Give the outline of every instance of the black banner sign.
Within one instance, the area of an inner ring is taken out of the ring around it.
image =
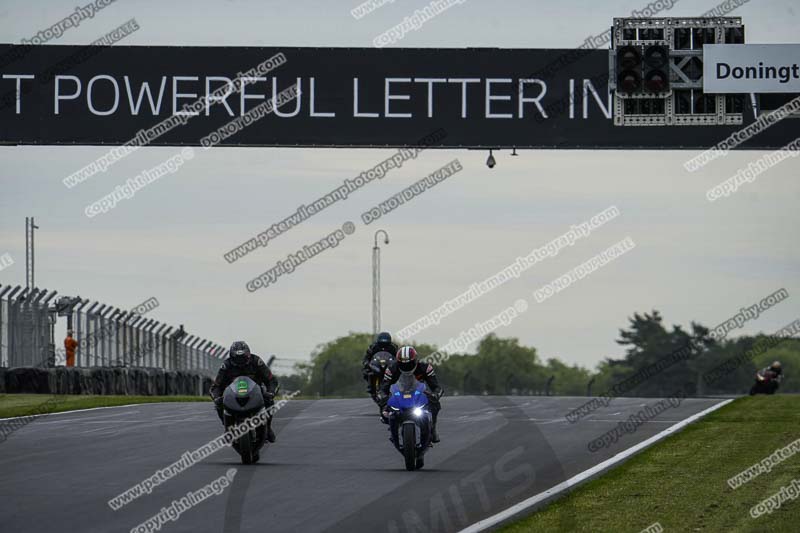
[[[108,144],[366,147],[400,147],[414,144],[427,133],[441,128],[447,132],[441,147],[583,148],[648,148],[689,149],[708,148],[742,127],[614,127],[612,120],[613,104],[608,89],[608,50],[261,48],[215,47],[105,47],[0,45],[0,144]],[[780,148],[797,137],[797,122],[787,118],[744,142],[741,148]],[[745,125],[754,121],[753,113],[745,109]]]

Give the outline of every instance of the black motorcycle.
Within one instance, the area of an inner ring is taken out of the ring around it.
[[[376,404],[380,405],[380,399],[378,394],[380,390],[380,386],[386,369],[394,361],[394,357],[390,352],[384,351],[380,351],[373,356],[369,364],[370,373],[368,377],[372,399]]]
[[[227,431],[245,422],[249,418],[255,417],[265,409],[265,403],[261,387],[247,376],[241,376],[234,379],[230,385],[225,389],[223,399],[223,422]],[[259,461],[259,452],[266,440],[266,424],[262,423],[255,428],[251,428],[243,435],[233,441],[232,446],[240,455],[243,464],[252,464]]]

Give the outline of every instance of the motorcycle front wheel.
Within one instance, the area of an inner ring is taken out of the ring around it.
[[[417,460],[416,453],[416,425],[409,423],[402,426],[403,435],[403,453],[405,460],[405,466],[408,471],[412,471],[416,469]]]
[[[255,449],[253,431],[251,431],[239,438],[239,451],[241,458],[242,464],[248,465],[254,463],[256,454]]]

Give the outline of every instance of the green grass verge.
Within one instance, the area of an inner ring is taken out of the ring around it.
[[[800,498],[784,502],[778,510],[755,519],[748,514],[751,508],[800,478],[800,454],[793,456],[735,490],[728,487],[727,480],[800,437],[800,396],[759,396],[742,398],[716,411],[641,453],[619,467],[580,487],[569,495],[525,519],[502,529],[503,533],[558,531],[565,512],[574,517],[572,531],[583,532],[637,533],[658,521],[667,533],[673,531],[786,533],[800,531]]]
[[[0,418],[59,412],[81,409],[159,402],[187,402],[210,401],[209,397],[183,396],[140,396],[104,395],[59,395],[37,394],[2,394],[0,398]]]

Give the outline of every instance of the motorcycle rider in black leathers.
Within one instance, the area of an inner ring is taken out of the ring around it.
[[[239,376],[247,376],[260,385],[267,410],[274,404],[274,397],[278,387],[278,382],[266,364],[259,356],[252,354],[248,345],[243,341],[236,341],[231,346],[228,357],[224,361],[210,390],[210,394],[213,400],[219,417],[223,421],[223,397],[225,389]],[[275,434],[272,428],[272,416],[269,415],[267,425],[267,440],[273,444],[276,439]]]
[[[425,383],[430,390],[425,392],[429,398],[429,406],[432,417],[432,442],[440,442],[437,427],[437,419],[441,406],[440,399],[443,393],[432,365],[418,359],[416,350],[410,346],[404,346],[397,351],[395,360],[386,370],[381,384],[380,399],[384,419],[388,418],[385,407],[390,395],[390,387],[399,380],[402,373],[413,372],[416,379]]]
[[[367,349],[362,362],[362,377],[367,383],[367,390],[371,396],[375,397],[377,393],[373,388],[370,378],[372,371],[370,367],[370,363],[374,355],[382,351],[386,351],[394,356],[398,350],[398,346],[393,343],[391,336],[388,332],[382,332],[377,335],[374,343]]]

